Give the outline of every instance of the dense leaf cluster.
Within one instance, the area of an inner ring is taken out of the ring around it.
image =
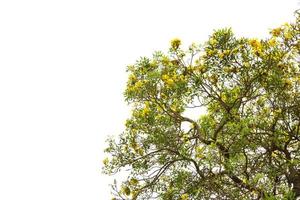
[[[272,30],[269,38],[262,40],[235,37],[230,29],[216,30],[202,46],[193,44],[186,50],[182,49],[180,39],[172,39],[169,53],[155,52],[152,58],[140,58],[134,65],[128,66],[129,77],[125,93],[126,101],[132,105],[132,116],[126,122],[126,130],[116,139],[110,139],[108,149],[109,157],[104,160],[104,173],[113,174],[123,169],[129,169],[129,177],[120,185],[114,184],[114,199],[184,199],[292,199],[300,195],[300,67],[300,16],[296,13],[296,21]],[[199,108],[206,108],[206,113],[200,113],[197,119],[188,115],[195,110],[199,112]]]

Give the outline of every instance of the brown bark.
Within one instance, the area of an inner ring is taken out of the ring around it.
[[[291,181],[293,184],[293,192],[295,193],[296,197],[300,197],[300,173],[296,174],[293,178],[292,176]]]

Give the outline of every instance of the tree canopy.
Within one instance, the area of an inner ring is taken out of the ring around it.
[[[214,31],[207,41],[201,45],[193,44],[184,50],[180,39],[171,40],[169,52],[154,52],[151,58],[141,57],[135,64],[128,66],[129,77],[124,95],[126,100],[132,107],[132,115],[126,122],[126,129],[116,138],[109,139],[106,150],[108,157],[103,160],[105,174],[114,174],[124,170],[128,171],[128,177],[120,183],[113,184],[113,199],[159,199],[168,200],[179,199],[184,200],[203,199],[294,199],[300,194],[300,39],[300,16],[297,12],[294,22],[285,24],[270,31],[270,35],[267,39],[239,38],[234,35],[231,29],[223,29]],[[193,117],[196,111],[198,118]],[[204,108],[205,112],[198,112]]]

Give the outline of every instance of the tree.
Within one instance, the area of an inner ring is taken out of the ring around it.
[[[127,179],[121,184],[113,184],[115,199],[219,199],[294,199],[300,195],[300,55],[300,15],[296,11],[296,20],[272,30],[269,38],[261,40],[235,37],[230,28],[215,31],[202,46],[193,44],[185,51],[179,39],[172,40],[169,53],[155,52],[151,58],[142,57],[134,65],[128,66],[129,78],[125,94],[126,101],[132,106],[132,116],[126,122],[126,130],[116,139],[109,139],[106,151],[110,156],[104,160],[104,173],[113,174],[125,169],[129,171]],[[206,108],[206,113],[199,113],[199,118],[194,118],[189,114],[199,112],[199,108]]]

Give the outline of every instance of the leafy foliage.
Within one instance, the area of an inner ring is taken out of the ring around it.
[[[103,161],[105,174],[114,174],[125,168],[129,170],[130,174],[120,187],[115,183],[114,199],[245,199],[293,199],[300,194],[300,136],[299,132],[300,122],[300,20],[299,13],[296,13],[296,19],[294,23],[287,24],[272,30],[269,38],[263,40],[243,38],[236,38],[230,29],[216,30],[203,46],[192,44],[187,50],[183,50],[179,39],[172,40],[168,54],[161,52],[155,52],[152,58],[141,57],[134,65],[128,66],[129,77],[125,94],[126,101],[133,106],[131,118],[126,121],[126,129],[117,140],[110,139],[106,151],[111,156]],[[207,112],[194,119],[188,116],[188,110],[195,110],[205,107]]]

